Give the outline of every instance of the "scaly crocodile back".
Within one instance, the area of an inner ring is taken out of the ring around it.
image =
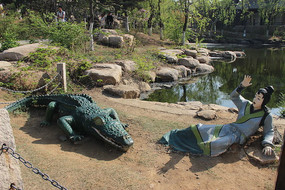
[[[48,105],[51,101],[55,101],[64,104],[68,105],[72,107],[77,107],[92,103],[94,103],[94,102],[90,96],[85,94],[60,94],[56,95],[48,95],[30,96],[26,97],[15,102],[5,107],[9,112],[11,112],[18,109],[33,106],[33,105],[44,106]]]

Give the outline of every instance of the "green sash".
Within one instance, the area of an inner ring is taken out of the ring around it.
[[[206,155],[210,156],[210,143],[216,139],[219,135],[221,128],[222,130],[223,125],[219,125],[215,126],[214,133],[212,137],[209,141],[205,142],[203,142],[203,140],[197,127],[197,125],[192,125],[190,126],[196,138],[198,146],[203,150],[203,154]]]
[[[239,123],[243,123],[249,120],[250,119],[254,118],[261,117],[265,114],[265,111],[263,110],[250,114],[250,108],[251,104],[252,103],[248,102],[245,109],[245,113],[244,116],[239,119],[235,122],[233,123],[241,124]]]

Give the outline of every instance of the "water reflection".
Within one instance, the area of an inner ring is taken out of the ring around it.
[[[229,95],[236,86],[242,81],[244,74],[248,74],[252,76],[252,86],[247,88],[243,93],[244,97],[251,101],[256,91],[260,88],[270,85],[274,86],[275,91],[269,104],[268,105],[274,114],[278,114],[278,108],[277,104],[281,93],[285,94],[285,48],[273,49],[275,48],[245,48],[237,50],[242,50],[247,54],[246,58],[238,59],[234,62],[228,63],[221,61],[216,61],[212,63],[216,70],[213,73],[200,77],[196,81],[194,77],[187,83],[179,84],[169,89],[164,89],[158,90],[151,94],[147,100],[154,101],[176,103],[174,102],[189,101],[200,101],[205,104],[212,103],[229,107],[236,107],[229,98]]]

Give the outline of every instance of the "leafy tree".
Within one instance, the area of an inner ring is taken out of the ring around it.
[[[258,11],[266,26],[266,35],[268,38],[269,32],[269,28],[273,23],[276,16],[280,14],[284,11],[285,1],[283,0],[270,0],[272,1],[264,0],[258,0],[257,2],[259,7]]]
[[[237,6],[239,10],[238,15],[239,18],[240,16],[240,19],[244,27],[243,34],[244,37],[246,37],[246,29],[247,21],[253,13],[253,12],[250,11],[250,8],[252,5],[250,0],[241,0],[238,5],[239,6]]]
[[[178,4],[172,1],[171,1],[164,2],[163,7],[163,8],[161,17],[163,22],[164,28],[164,33],[166,37],[178,43],[181,40],[182,34],[181,30],[183,26],[182,17],[183,19],[183,14],[179,9]]]
[[[218,20],[221,22],[222,26],[222,36],[223,34],[223,30],[224,26],[228,26],[232,24],[233,23],[236,16],[236,10],[235,3],[231,0],[224,0],[220,2],[220,6],[218,14]]]

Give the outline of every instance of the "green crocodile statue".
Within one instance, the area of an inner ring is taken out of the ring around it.
[[[47,106],[45,121],[41,123],[42,126],[46,126],[50,124],[54,113],[57,111],[61,116],[56,122],[73,143],[77,143],[81,141],[87,135],[93,135],[118,148],[121,150],[126,151],[133,145],[133,141],[131,137],[125,129],[127,126],[127,124],[122,124],[119,119],[118,115],[114,109],[110,108],[102,109],[93,101],[91,97],[85,94],[78,94],[74,95],[70,94],[63,95],[59,94],[60,95],[49,95],[31,96],[24,98],[5,107],[9,112],[26,107],[37,106]]]

